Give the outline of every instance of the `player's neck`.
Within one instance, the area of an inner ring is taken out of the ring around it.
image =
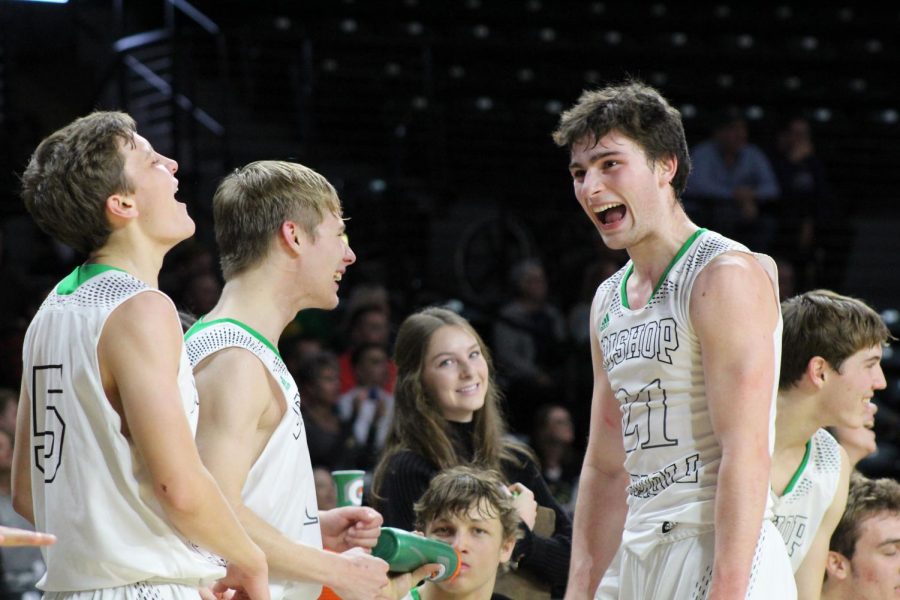
[[[785,433],[784,439],[791,445],[803,445],[817,430],[829,425],[822,410],[821,401],[813,394],[808,394],[803,390],[795,387],[788,390],[779,390],[778,392],[775,421],[775,429]]]
[[[850,590],[842,589],[842,586],[827,582],[823,586],[821,597],[821,600],[847,600],[852,598],[852,592]]]
[[[284,302],[282,297],[270,286],[259,280],[252,271],[231,278],[225,283],[219,300],[213,309],[205,317],[206,321],[225,318],[235,319],[259,332],[276,347],[279,339],[286,326],[290,323],[296,314],[289,303]]]
[[[668,267],[687,241],[699,228],[687,218],[681,209],[672,212],[671,220],[667,221],[664,227],[645,236],[641,241],[627,249],[630,258],[634,266],[631,285],[643,285],[653,289]]]
[[[808,440],[814,435],[817,430],[825,425],[821,420],[821,408],[815,398],[795,388],[785,391],[779,391],[777,398],[775,452],[795,450],[804,447]]]
[[[164,256],[151,253],[140,253],[131,251],[112,244],[108,244],[90,254],[86,264],[97,264],[110,266],[126,272],[153,288],[158,288],[158,279]]]
[[[104,245],[91,253],[87,262],[111,266],[122,270],[139,279],[151,287],[158,288],[158,278],[165,256],[180,240],[170,240],[164,241],[145,235],[135,224],[128,227],[114,227]]]

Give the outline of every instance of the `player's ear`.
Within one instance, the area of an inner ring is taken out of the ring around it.
[[[302,242],[305,238],[305,234],[299,226],[292,221],[284,221],[281,226],[278,233],[279,240],[284,244],[287,249],[296,254],[300,254]]]
[[[516,540],[515,536],[513,536],[503,542],[500,549],[500,563],[508,562],[511,558],[512,554],[515,544]]]
[[[670,155],[660,159],[656,162],[657,168],[657,173],[659,177],[659,184],[665,186],[669,186],[677,171],[678,161],[674,155]]]
[[[843,580],[848,578],[851,574],[851,570],[850,561],[841,553],[834,551],[829,551],[826,560],[826,576],[838,580]]]
[[[809,382],[817,388],[821,388],[824,384],[830,367],[827,361],[823,358],[819,356],[813,356],[807,364],[805,375]]]
[[[136,217],[139,213],[134,198],[124,193],[115,193],[108,197],[105,204],[107,211],[112,218],[127,219]]]

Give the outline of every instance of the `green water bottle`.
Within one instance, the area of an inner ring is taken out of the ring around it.
[[[400,529],[389,527],[382,527],[376,546],[372,549],[372,555],[385,560],[389,565],[389,571],[396,573],[405,573],[410,572],[425,564],[432,563],[440,565],[438,573],[428,579],[434,582],[438,582],[450,579],[456,576],[460,567],[461,561],[457,550],[445,542],[420,536]]]

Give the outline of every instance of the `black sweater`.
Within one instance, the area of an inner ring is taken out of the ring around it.
[[[566,584],[571,551],[572,524],[569,518],[551,494],[536,464],[525,455],[519,455],[523,466],[503,462],[502,469],[508,484],[520,482],[532,491],[538,505],[552,508],[556,514],[556,525],[554,535],[549,538],[537,536],[523,524],[519,527],[525,536],[517,541],[513,554],[513,560],[518,560],[519,568],[526,569],[542,580],[550,583],[554,591],[554,597],[561,596]],[[409,530],[414,530],[415,519],[413,505],[422,495],[438,469],[420,454],[405,450],[392,456],[379,491],[380,501],[377,507],[384,518],[384,525]],[[452,439],[457,450],[461,456],[470,461],[473,455],[473,423],[460,423],[450,422]]]

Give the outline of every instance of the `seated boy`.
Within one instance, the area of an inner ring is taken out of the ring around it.
[[[519,518],[510,493],[497,472],[461,466],[444,471],[433,478],[427,490],[414,506],[417,527],[428,537],[441,540],[452,545],[459,553],[462,562],[458,574],[452,579],[439,582],[428,581],[411,591],[403,600],[507,600],[505,596],[492,593],[498,572],[509,561],[516,540]]]

